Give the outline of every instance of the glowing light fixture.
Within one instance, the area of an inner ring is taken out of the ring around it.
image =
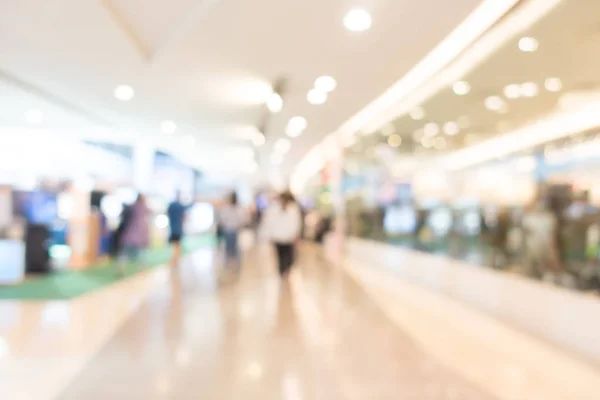
[[[314,86],[316,90],[317,89],[323,92],[328,93],[332,92],[337,87],[337,83],[335,79],[333,77],[329,76],[322,76],[316,79]]]
[[[43,122],[44,116],[42,112],[38,110],[27,110],[24,115],[27,122],[32,125],[39,125]]]
[[[393,134],[390,137],[389,135],[388,142],[389,146],[396,148],[400,146],[402,142],[402,138],[399,136],[401,135]]]
[[[510,84],[505,87],[503,91],[504,95],[507,99],[516,99],[520,97],[521,95],[521,89],[520,85],[516,84]]]
[[[485,106],[488,110],[500,112],[502,109],[506,107],[506,103],[505,102],[501,97],[497,96],[490,96],[485,99],[484,104]]]
[[[556,77],[554,77],[546,79],[545,84],[545,89],[550,92],[558,92],[562,90],[563,85],[561,79]]]
[[[539,45],[538,41],[535,38],[531,37],[524,37],[519,40],[519,49],[523,52],[534,52],[538,49]]]
[[[429,123],[424,126],[424,132],[425,136],[429,137],[437,135],[440,131],[439,125],[435,123],[431,122],[432,123]]]
[[[307,126],[307,120],[303,117],[299,116],[295,116],[290,119],[287,124],[285,130],[286,134],[290,137],[298,137],[303,133]]]
[[[537,84],[533,82],[526,82],[521,85],[520,88],[521,95],[524,97],[534,97],[538,94],[539,90]]]
[[[422,142],[423,147],[427,148],[431,148],[434,144],[434,138],[432,137],[427,137],[427,136],[423,138],[421,144]]]
[[[327,100],[327,93],[317,88],[314,88],[309,91],[307,95],[307,99],[309,103],[315,105],[319,105],[324,104]]]
[[[371,28],[372,24],[372,19],[370,14],[366,10],[362,9],[353,9],[348,12],[344,18],[343,22],[345,27],[349,30],[355,32],[362,32],[367,30]]]
[[[451,121],[446,123],[445,123],[443,127],[443,131],[446,135],[453,136],[459,133],[460,131],[459,123]]]
[[[454,93],[461,96],[466,95],[470,93],[471,87],[469,83],[465,81],[458,81],[453,84],[453,89]]]
[[[413,108],[409,113],[410,117],[414,120],[423,120],[425,117],[425,110],[421,107],[415,107],[417,108]]]
[[[164,134],[173,134],[177,130],[177,126],[174,121],[168,120],[164,120],[161,124],[161,129]]]
[[[120,85],[115,88],[114,93],[115,98],[116,98],[121,101],[130,101],[135,96],[135,92],[133,88],[131,86],[125,85]]]
[[[281,96],[277,93],[273,92],[269,97],[266,104],[268,109],[273,113],[277,113],[281,111],[283,108],[283,100]]]

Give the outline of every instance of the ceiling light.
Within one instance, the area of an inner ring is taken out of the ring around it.
[[[421,120],[425,118],[425,112],[423,108],[421,107],[415,107],[417,108],[413,108],[409,113],[410,117],[414,120]]]
[[[437,135],[440,131],[439,125],[435,123],[432,122],[427,124],[424,127],[424,132],[425,136],[429,136],[428,137]]]
[[[487,109],[492,111],[496,111],[500,112],[506,105],[506,104],[503,99],[498,96],[491,96],[486,98],[484,104]]]
[[[161,123],[161,129],[164,134],[173,134],[177,129],[177,125],[172,121],[170,120],[166,120]]]
[[[299,116],[295,116],[290,119],[287,124],[285,130],[286,134],[290,137],[295,137],[299,136],[303,133],[307,126],[307,120],[303,117]]]
[[[314,86],[317,89],[326,93],[332,92],[336,88],[337,84],[336,80],[333,77],[329,76],[322,76],[316,79]]]
[[[465,81],[458,81],[453,84],[453,90],[455,94],[460,95],[465,95],[469,93],[471,89],[471,87],[469,83]]]
[[[432,137],[424,137],[421,142],[423,146],[423,147],[428,148],[432,147],[434,144],[434,138]]]
[[[353,9],[348,12],[344,18],[343,22],[345,27],[349,30],[355,32],[360,32],[368,30],[372,25],[372,19],[370,14],[366,10],[362,9]]]
[[[534,97],[538,94],[539,90],[537,84],[533,82],[526,82],[521,85],[520,88],[521,95],[525,97]]]
[[[519,40],[519,49],[524,52],[534,52],[537,50],[539,45],[538,41],[534,38],[530,37],[524,37]]]
[[[545,83],[545,87],[547,91],[553,92],[557,92],[561,91],[563,86],[562,82],[560,78],[552,77],[554,78],[550,78],[546,79]]]
[[[505,87],[503,91],[504,95],[507,99],[516,99],[520,97],[521,95],[521,87],[517,84],[510,84]]]
[[[116,98],[121,101],[130,101],[135,95],[134,89],[130,86],[126,85],[120,85],[115,88],[114,93],[115,98]]]
[[[439,150],[446,148],[446,143],[447,145],[446,139],[443,137],[436,137],[434,141],[434,147]]]
[[[382,135],[387,136],[393,135],[396,131],[396,130],[393,124],[392,123],[388,123],[383,127],[381,131]]]
[[[257,130],[254,134],[252,140],[253,144],[257,147],[264,145],[266,140],[264,134],[261,132]]]
[[[399,136],[401,135],[393,134],[390,137],[389,135],[388,142],[389,146],[394,147],[396,148],[400,146],[402,142],[402,138]]]
[[[27,110],[24,115],[26,120],[29,124],[36,125],[40,125],[43,121],[44,116],[42,112],[38,110]]]
[[[309,91],[307,95],[307,99],[310,104],[316,105],[320,105],[326,102],[327,100],[327,93],[317,88],[314,88]]]
[[[444,133],[448,135],[453,136],[459,133],[460,132],[460,128],[458,123],[451,121],[444,124],[443,129]]]
[[[279,139],[278,139],[274,146],[274,149],[276,153],[280,154],[280,155],[288,152],[291,148],[291,143],[288,139],[283,138]]]
[[[277,93],[273,92],[269,97],[266,104],[268,109],[273,113],[277,113],[281,111],[283,108],[283,100],[281,96]]]

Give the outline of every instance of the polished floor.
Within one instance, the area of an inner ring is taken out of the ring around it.
[[[0,302],[0,386],[0,398],[10,400],[202,399],[321,400],[404,399],[408,400],[477,399],[548,400],[547,391],[566,394],[560,382],[523,382],[523,371],[514,368],[515,356],[496,354],[491,359],[477,358],[477,346],[494,346],[474,339],[472,349],[465,345],[472,338],[456,335],[456,324],[464,324],[467,317],[456,305],[450,305],[444,318],[446,325],[439,324],[441,302],[407,306],[400,316],[391,314],[384,301],[398,305],[423,296],[407,287],[402,299],[380,297],[386,290],[371,291],[374,277],[366,277],[360,269],[329,266],[315,248],[304,248],[296,269],[288,281],[281,281],[275,272],[269,249],[260,249],[246,255],[241,275],[237,277],[214,266],[219,264],[210,250],[201,250],[186,259],[179,269],[160,268],[70,303],[24,303]],[[587,392],[568,392],[570,399],[589,400],[599,376],[577,364],[578,378],[590,384]],[[473,365],[485,372],[492,369],[502,371],[505,376],[492,376],[502,387],[490,383],[468,370]],[[521,343],[520,352],[535,351],[538,357],[541,350]],[[555,369],[567,361],[554,359]],[[506,382],[512,382],[511,391],[505,392]],[[509,353],[504,343],[494,343]],[[415,322],[404,326],[403,318]]]

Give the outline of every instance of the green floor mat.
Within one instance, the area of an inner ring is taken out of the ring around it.
[[[124,276],[119,276],[113,263],[105,263],[78,271],[63,271],[25,281],[21,284],[13,286],[0,287],[0,299],[25,300],[62,300],[71,299],[99,289],[142,271],[131,264],[127,266]],[[153,268],[169,261],[171,253],[168,246],[148,250],[145,255],[145,269]],[[216,242],[213,235],[203,235],[185,238],[183,244],[185,254],[198,249],[212,246]]]

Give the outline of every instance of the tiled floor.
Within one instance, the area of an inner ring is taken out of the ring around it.
[[[408,308],[405,314],[414,320],[414,327],[403,326],[403,320],[391,314],[372,291],[374,278],[365,278],[354,271],[328,266],[312,248],[303,249],[298,267],[288,282],[281,282],[274,272],[268,249],[261,249],[247,256],[242,274],[237,281],[215,268],[211,251],[202,250],[189,257],[179,270],[158,269],[71,303],[32,304],[0,303],[0,398],[10,400],[179,399],[341,400],[512,399],[536,400],[535,387],[552,387],[554,382],[533,382],[528,392],[494,393],[494,386],[483,384],[465,371],[463,363],[486,364],[472,348],[463,361],[454,353],[452,358],[439,352],[439,347],[465,349],[465,337],[456,337],[456,329],[430,325],[439,317],[439,303],[421,303],[422,309]],[[454,304],[443,318],[448,325],[465,324],[465,314]],[[500,353],[487,362],[495,365],[503,359]],[[514,362],[508,353],[506,360]]]

